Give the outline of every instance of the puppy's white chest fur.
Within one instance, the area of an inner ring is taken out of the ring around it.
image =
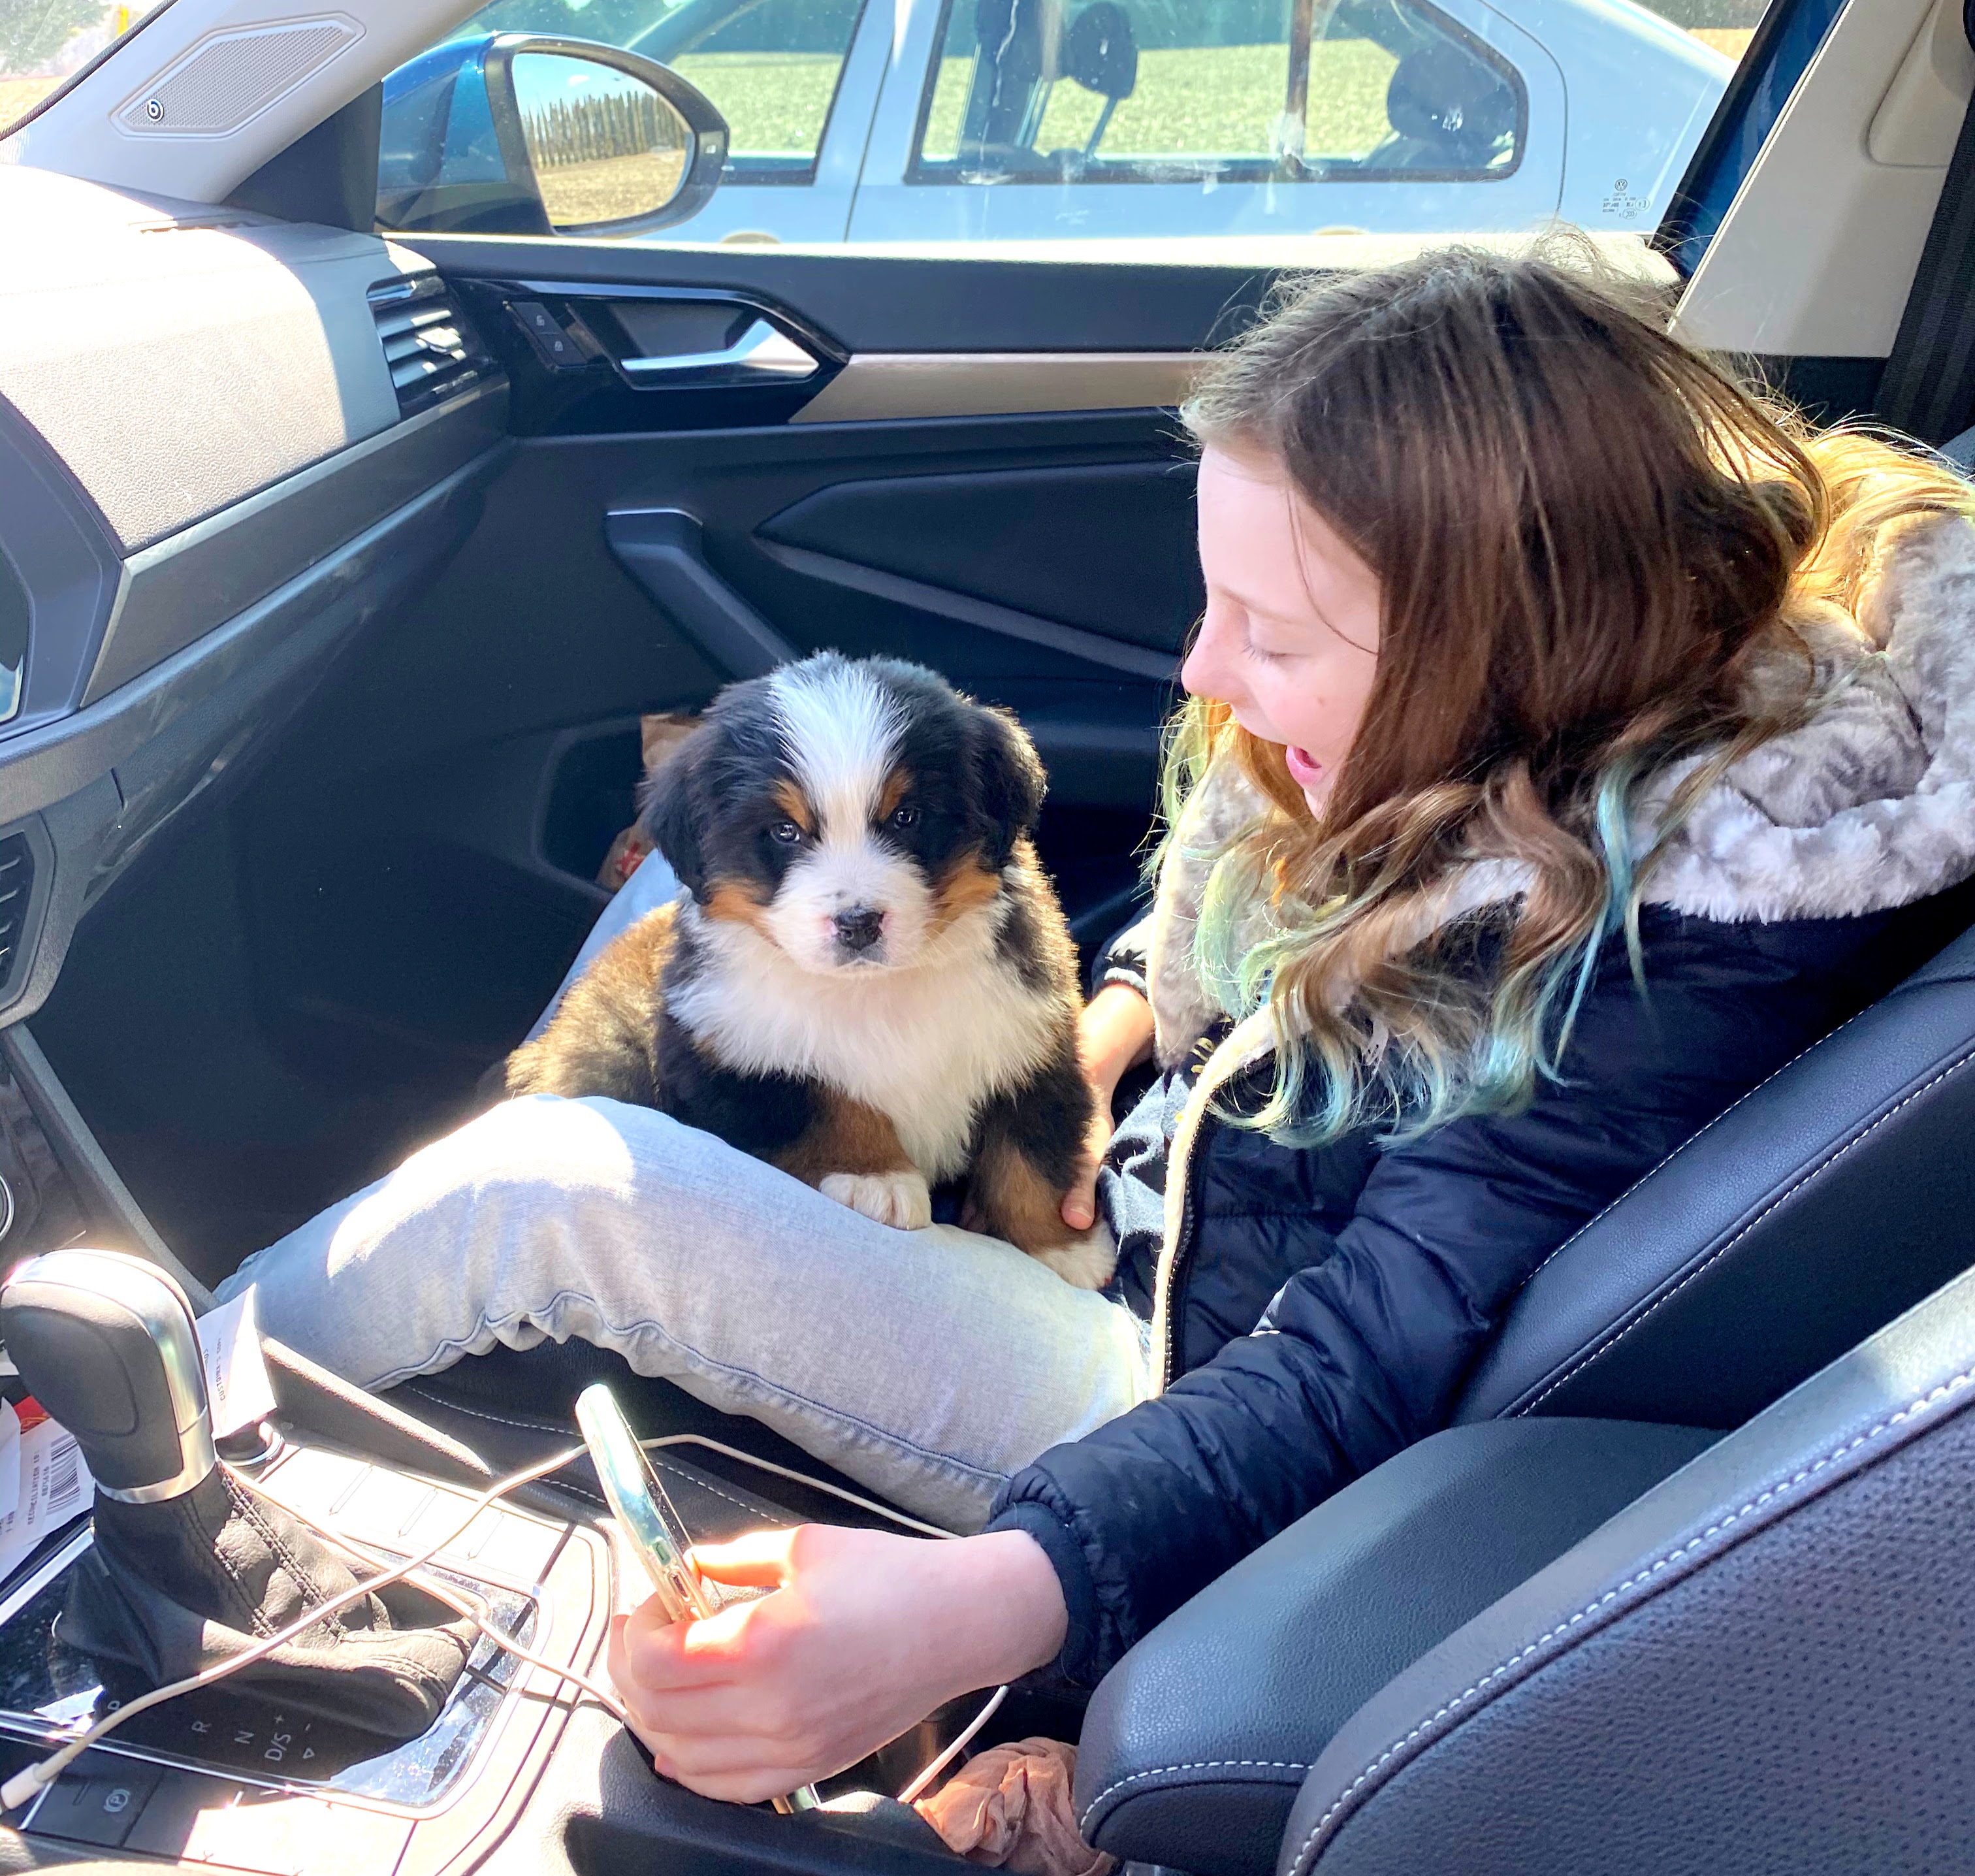
[[[909,968],[819,973],[803,969],[745,923],[707,918],[688,902],[680,915],[705,960],[702,970],[668,988],[668,1008],[708,1054],[738,1073],[813,1076],[887,1115],[911,1160],[933,1184],[963,1170],[977,1115],[987,1099],[1034,1074],[1049,1056],[1060,1016],[1047,994],[1030,989],[995,946],[1005,907],[997,903],[955,922]]]

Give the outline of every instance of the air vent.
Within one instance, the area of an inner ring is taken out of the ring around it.
[[[482,380],[492,362],[439,275],[431,274],[390,281],[371,288],[368,295],[402,416],[412,415],[472,388]]]
[[[0,838],[0,993],[8,989],[17,966],[25,963],[23,945],[34,876],[34,859],[25,833],[17,833]]]

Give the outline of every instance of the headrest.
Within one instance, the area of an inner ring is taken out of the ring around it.
[[[1500,136],[1514,128],[1517,111],[1514,91],[1503,76],[1467,50],[1448,41],[1438,41],[1411,51],[1401,59],[1388,84],[1386,112],[1394,131],[1444,152],[1451,162],[1464,167],[1478,166],[1490,154]]]

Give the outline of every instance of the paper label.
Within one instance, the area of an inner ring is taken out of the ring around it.
[[[255,1311],[255,1291],[251,1287],[228,1303],[218,1306],[199,1319],[196,1325],[204,1368],[212,1437],[220,1440],[273,1414],[277,1403],[261,1352]]]
[[[41,1539],[90,1506],[95,1484],[74,1438],[57,1423],[44,1417],[32,1419],[19,1433],[18,1499],[15,1509],[0,1519],[0,1577],[11,1572]]]
[[[0,1401],[0,1518],[15,1511],[19,1503],[21,1474],[21,1428],[19,1416],[11,1403]]]

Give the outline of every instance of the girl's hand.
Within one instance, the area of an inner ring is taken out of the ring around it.
[[[1112,1135],[1112,1107],[1117,1083],[1125,1072],[1145,1058],[1152,1044],[1153,1020],[1147,1000],[1125,985],[1106,985],[1086,1006],[1080,1020],[1079,1053],[1083,1071],[1096,1098],[1093,1116],[1078,1178],[1065,1195],[1061,1208],[1065,1223],[1077,1231],[1089,1230],[1096,1220],[1096,1185],[1098,1171]]]
[[[655,1598],[612,1624],[608,1671],[659,1772],[706,1796],[757,1802],[845,1769],[957,1695],[1014,1679],[1050,1660],[1061,1647],[1067,1621],[1060,1585],[1043,1550],[1024,1533],[1012,1530],[958,1540],[923,1540],[821,1525],[761,1533],[693,1553],[702,1575],[721,1583],[769,1586],[772,1593],[701,1621],[668,1622]]]

